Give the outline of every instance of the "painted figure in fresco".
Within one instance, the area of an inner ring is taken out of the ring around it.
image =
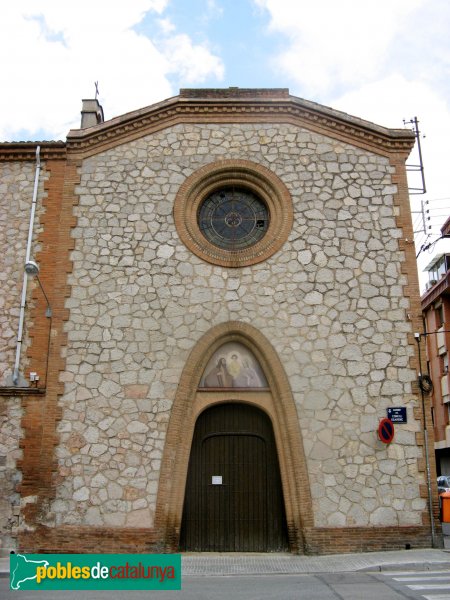
[[[264,376],[259,366],[252,357],[246,350],[237,350],[235,346],[230,348],[228,355],[223,351],[227,348],[221,347],[222,354],[217,353],[211,360],[209,370],[203,378],[202,387],[247,388],[258,388],[267,386]]]
[[[262,382],[253,366],[251,359],[249,357],[245,357],[243,360],[242,378],[245,379],[245,385],[241,387],[264,387]]]
[[[233,387],[233,379],[229,372],[228,372],[226,359],[224,357],[220,357],[216,365],[206,376],[204,382],[205,387]]]
[[[229,373],[233,379],[233,387],[241,387],[236,384],[236,380],[238,379],[240,374],[242,370],[242,363],[240,355],[236,352],[232,352],[227,358],[226,364]]]

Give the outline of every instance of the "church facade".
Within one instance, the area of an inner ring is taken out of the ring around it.
[[[245,551],[340,552],[429,546],[438,524],[433,450],[425,457],[423,416],[430,418],[428,400],[423,414],[417,385],[418,359],[414,331],[420,331],[421,313],[405,167],[415,137],[410,131],[388,129],[293,96],[285,89],[180,90],[180,96],[105,122],[96,100],[85,103],[81,130],[71,130],[65,142],[0,144],[4,313],[1,324],[3,385],[1,389],[4,514],[0,523],[4,547],[53,552]],[[396,425],[392,443],[381,442],[377,430],[389,407],[406,407],[407,421]],[[22,280],[24,264],[37,263],[38,278]],[[22,312],[23,332],[15,331]],[[26,284],[26,306],[19,298]]]

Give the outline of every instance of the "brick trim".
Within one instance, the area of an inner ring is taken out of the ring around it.
[[[399,152],[391,156],[390,163],[396,169],[391,181],[397,186],[397,192],[394,196],[394,204],[396,225],[402,231],[402,237],[398,240],[399,248],[404,254],[404,259],[401,264],[401,272],[407,281],[403,288],[403,297],[409,301],[409,307],[405,309],[405,322],[410,324],[410,333],[405,333],[405,343],[411,347],[413,354],[410,359],[410,366],[416,373],[423,370],[420,366],[417,344],[413,334],[423,331],[423,321],[417,265],[415,251],[413,227],[409,199],[407,176],[405,168],[405,161],[407,157],[404,153]],[[431,395],[424,394],[425,413],[428,435],[428,459],[430,467],[430,472],[432,492],[432,511],[436,528],[438,527],[439,517],[439,503],[434,448],[434,430],[432,426],[431,407]],[[418,471],[423,473],[426,482],[427,476],[423,427],[424,426],[420,392],[417,381],[413,382],[411,397],[415,403],[414,416],[421,424],[421,431],[416,433],[416,442],[419,447],[423,447],[423,458],[417,460]],[[429,507],[422,514],[422,522],[430,527]],[[420,340],[422,358],[423,362],[426,356],[425,339]],[[428,489],[426,483],[421,490],[421,497],[428,501]]]
[[[389,527],[357,527],[335,528],[323,528],[317,527],[305,530],[305,545],[308,554],[331,554],[376,551],[404,550],[408,544],[410,548],[428,548],[432,546],[430,530],[428,526],[391,526]]]
[[[161,552],[165,550],[154,530],[145,528],[100,527],[91,527],[69,526],[50,527],[39,525],[32,530],[24,532],[20,535],[20,548],[21,552],[42,553],[138,553]]]
[[[45,186],[48,195],[43,202],[45,212],[41,218],[42,229],[38,241],[42,250],[35,256],[41,267],[40,279],[48,297],[53,313],[50,333],[48,320],[45,316],[46,303],[39,287],[35,286],[33,293],[33,307],[31,311],[29,336],[31,341],[28,353],[30,370],[45,373],[48,350],[48,370],[46,380],[46,392],[44,397],[24,397],[22,425],[24,434],[21,443],[23,458],[17,462],[23,476],[19,489],[23,504],[21,529],[18,538],[20,548],[25,529],[37,527],[46,517],[49,503],[54,496],[57,467],[55,448],[58,443],[57,424],[61,417],[61,410],[58,404],[58,398],[64,391],[64,385],[59,382],[59,372],[64,370],[63,347],[67,344],[63,326],[70,313],[65,309],[65,299],[68,294],[67,275],[71,270],[70,252],[75,244],[69,233],[75,224],[72,207],[77,201],[73,188],[79,181],[78,162],[47,161],[46,168],[49,174]]]
[[[222,98],[175,97],[111,120],[97,126],[86,129],[70,130],[67,139],[67,149],[75,155],[87,157],[155,132],[182,123],[278,123],[293,124],[384,155],[394,152],[402,152],[409,154],[414,144],[414,135],[410,130],[388,129],[313,102],[292,96],[281,99],[277,93],[274,97],[226,97],[226,89]]]
[[[40,145],[40,156],[41,160],[65,160],[66,156],[66,143],[62,141],[47,141],[43,142],[6,142],[0,143],[0,162],[19,161],[30,161],[35,162],[36,158],[36,148]]]
[[[113,527],[94,527],[62,526],[54,528],[39,525],[34,529],[21,534],[21,551],[26,552],[53,553],[122,553],[177,552],[177,546],[164,544],[160,531],[154,529]],[[332,528],[306,527],[303,531],[305,537],[304,554],[317,555],[380,551],[404,550],[408,545],[411,549],[428,548],[432,546],[429,528],[425,526],[393,526],[388,527],[364,527]]]

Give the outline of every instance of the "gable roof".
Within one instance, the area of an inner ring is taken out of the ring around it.
[[[89,156],[179,123],[254,123],[293,124],[383,155],[398,153],[408,156],[415,143],[414,133],[409,129],[390,129],[308,100],[290,95],[288,88],[236,88],[218,89],[214,88],[192,89],[181,89],[179,95],[149,106],[125,114],[88,128],[69,130],[66,142],[14,142],[0,144],[0,160],[33,160],[36,146],[41,144],[43,156],[64,158],[66,152],[76,158]]]
[[[415,141],[414,133],[408,129],[389,129],[319,104],[290,95],[288,88],[264,88],[254,89],[240,88],[214,89],[181,89],[179,95],[161,102],[123,115],[86,129],[72,129],[67,136],[67,144],[71,151],[85,155],[99,152],[106,146],[120,144],[178,123],[289,123],[299,125],[334,138],[338,138],[353,144],[371,148],[383,154],[394,152],[410,153]]]

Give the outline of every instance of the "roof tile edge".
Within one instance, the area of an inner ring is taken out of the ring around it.
[[[223,106],[225,110],[234,104],[241,107],[255,103],[262,107],[279,105],[280,109],[290,112],[289,105],[309,113],[318,124],[321,120],[326,127],[328,121],[340,123],[344,127],[348,127],[374,134],[386,140],[390,140],[395,144],[406,144],[411,150],[415,141],[414,133],[409,129],[400,129],[388,128],[318,103],[290,95],[288,88],[181,88],[179,96],[175,96],[148,106],[113,118],[100,124],[84,129],[73,129],[69,131],[66,141],[70,144],[91,140],[108,132],[108,138],[116,128],[123,129],[129,126],[134,129],[140,120],[154,120],[162,118],[165,110],[171,111],[175,109],[181,116],[182,107],[203,105],[205,109],[216,104]]]

